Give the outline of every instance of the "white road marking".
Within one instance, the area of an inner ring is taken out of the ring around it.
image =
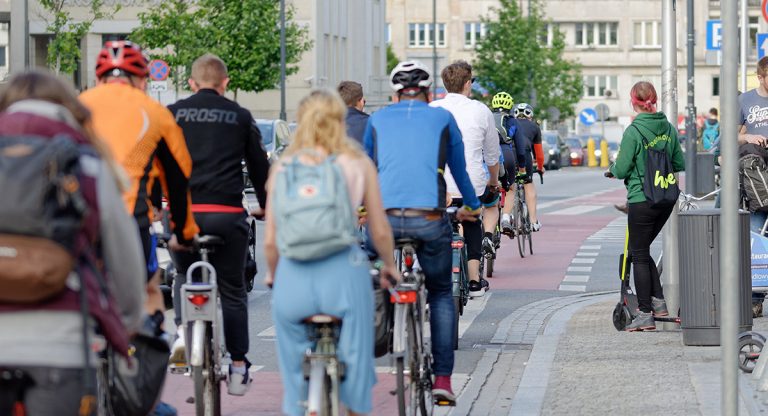
[[[614,189],[608,189],[570,198],[553,201],[542,203],[537,204],[538,209],[541,210],[546,209],[552,206],[559,205],[569,205],[571,202],[583,199],[589,199],[596,196],[607,193],[615,191],[620,188]]]
[[[594,264],[596,259],[592,258],[575,258],[572,260],[572,264]]]
[[[600,254],[597,252],[577,252],[576,255],[578,257],[596,257]]]
[[[259,371],[265,367],[263,366],[254,366],[256,365],[249,367],[249,372],[251,373],[255,373]]]
[[[591,267],[571,266],[567,268],[567,272],[591,272],[592,268],[593,267]]]
[[[578,205],[575,206],[556,211],[548,213],[548,215],[579,215],[598,210],[605,206],[593,205]]]
[[[590,277],[591,276],[585,275],[566,275],[563,280],[563,282],[585,283],[589,281]]]
[[[491,292],[486,292],[482,298],[475,298],[470,300],[464,308],[463,314],[460,318],[459,323],[459,338],[461,338],[466,331],[471,325],[475,319],[485,308],[489,300],[493,293]]]
[[[559,290],[562,291],[581,292],[585,292],[586,290],[586,286],[584,285],[565,285],[561,284],[559,287]]]
[[[259,337],[275,337],[276,335],[275,327],[274,326],[270,326],[256,335]]]
[[[582,245],[580,248],[580,250],[599,250],[601,249],[601,245]]]

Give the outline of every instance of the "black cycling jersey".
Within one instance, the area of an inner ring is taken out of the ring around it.
[[[517,127],[516,135],[520,135],[525,140],[526,146],[526,150],[530,152],[534,144],[541,144],[542,140],[540,127],[534,121],[524,118],[516,118]]]
[[[232,206],[242,206],[242,194],[244,187],[241,162],[245,159],[249,175],[254,187],[258,201],[262,207],[266,207],[266,193],[265,186],[269,169],[269,163],[263,146],[260,132],[250,112],[211,89],[203,89],[186,99],[181,100],[169,106],[170,111],[174,114],[176,121],[183,130],[192,160],[192,174],[189,182],[193,204],[218,204]]]

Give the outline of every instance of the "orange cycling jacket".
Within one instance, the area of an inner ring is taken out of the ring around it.
[[[192,168],[192,161],[181,128],[177,125],[171,112],[144,92],[127,84],[111,83],[99,85],[82,93],[79,98],[91,111],[94,131],[108,146],[114,159],[124,168],[130,179],[130,188],[122,195],[128,211],[133,214],[140,229],[148,228],[153,219],[150,198],[153,185],[158,178],[169,200],[173,232],[181,242],[190,241],[199,231],[192,214],[188,183]]]

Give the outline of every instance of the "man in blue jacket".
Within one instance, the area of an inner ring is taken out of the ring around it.
[[[342,99],[348,107],[346,122],[348,136],[359,142],[362,146],[364,132],[368,121],[369,115],[363,111],[365,105],[365,101],[361,84],[353,81],[342,81],[337,88]]]
[[[476,220],[481,205],[467,172],[461,133],[453,116],[446,109],[429,107],[429,88],[433,81],[427,67],[416,61],[406,61],[396,65],[390,76],[391,86],[396,94],[396,103],[374,113],[370,118],[364,134],[365,149],[377,166],[383,204],[387,212],[396,239],[407,238],[418,241],[417,255],[426,278],[426,288],[429,294],[431,337],[435,379],[431,390],[436,402],[455,404],[450,378],[454,364],[453,335],[454,306],[452,296],[451,266],[452,260],[452,228],[446,212],[446,183],[443,175],[447,163],[463,198],[464,205],[457,215],[460,220]]]

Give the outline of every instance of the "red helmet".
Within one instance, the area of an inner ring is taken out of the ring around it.
[[[121,72],[136,76],[145,77],[148,75],[148,65],[147,60],[139,46],[128,41],[107,41],[97,57],[95,72],[98,79],[108,75],[110,71],[119,70],[113,75],[121,75]]]

